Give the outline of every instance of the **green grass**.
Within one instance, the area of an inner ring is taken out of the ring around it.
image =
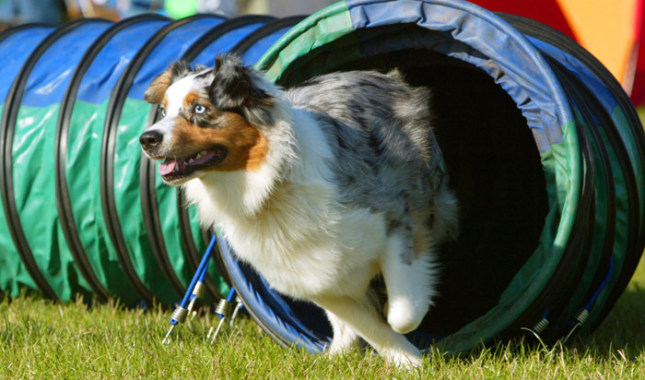
[[[462,357],[448,357],[437,351],[432,351],[426,364],[415,372],[398,371],[376,355],[365,355],[357,350],[344,357],[330,358],[324,355],[310,354],[300,349],[283,349],[249,319],[240,319],[233,328],[225,329],[215,344],[211,346],[206,338],[210,325],[218,321],[213,315],[203,314],[176,328],[171,345],[162,345],[161,341],[168,327],[168,313],[156,308],[152,310],[126,310],[115,304],[97,304],[90,308],[80,301],[68,304],[58,304],[30,295],[0,302],[0,379],[54,378],[59,379],[118,379],[147,378],[172,379],[309,378],[313,379],[382,378],[486,379],[490,378],[579,379],[645,379],[645,262],[642,261],[627,289],[606,319],[592,335],[564,347],[546,348],[503,345],[483,349]],[[645,120],[645,109],[640,109],[640,117]]]
[[[218,320],[212,315],[200,315],[175,330],[171,345],[160,344],[168,325],[168,313],[156,308],[152,310],[126,310],[114,304],[96,305],[89,308],[81,302],[58,304],[37,297],[25,296],[0,303],[0,379],[47,378],[189,378],[193,379],[216,378],[316,378],[452,378],[578,378],[582,379],[645,378],[645,266],[642,262],[628,288],[608,317],[593,335],[566,347],[542,348],[513,347],[501,345],[460,357],[447,357],[436,351],[430,353],[430,359],[417,373],[401,372],[384,362],[380,357],[353,352],[345,357],[333,358],[308,353],[300,349],[283,349],[249,319],[242,319],[232,328],[225,329],[216,344],[210,345],[206,338],[209,326]]]

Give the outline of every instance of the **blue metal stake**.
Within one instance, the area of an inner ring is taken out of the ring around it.
[[[216,339],[225,320],[231,313],[231,305],[236,296],[235,288],[231,288],[231,289],[226,299],[222,299],[218,304],[215,311],[220,319],[220,321],[212,336],[211,343],[212,345]],[[239,307],[236,307],[236,311],[233,315],[235,316],[239,310]],[[207,337],[207,338],[211,336],[212,328]],[[231,322],[234,321],[232,317]],[[242,305],[239,302],[238,305]]]
[[[188,314],[193,308],[197,298],[203,295],[203,281],[207,272],[207,270],[211,255],[217,239],[215,234],[213,234],[208,247],[186,292],[186,293],[181,302],[172,313],[169,321],[171,325],[161,344],[169,344],[169,337],[172,331],[177,324],[185,322]]]

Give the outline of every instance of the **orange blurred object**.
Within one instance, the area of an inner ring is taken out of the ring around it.
[[[644,0],[579,0],[470,0],[473,2],[492,11],[515,14],[530,18],[548,25],[566,34],[577,41],[601,61],[631,95],[632,101],[637,105],[645,105],[645,43],[641,43],[645,30],[643,24]]]

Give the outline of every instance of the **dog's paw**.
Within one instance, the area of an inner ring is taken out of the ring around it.
[[[336,334],[333,339],[331,343],[326,347],[326,353],[331,356],[344,354],[350,351],[355,347],[359,346],[359,338],[354,334],[344,330],[345,334]]]
[[[327,348],[325,352],[326,352],[327,355],[331,356],[342,355],[350,351],[353,345],[352,344],[340,343],[340,344],[334,340]]]
[[[419,354],[415,354],[403,352],[395,352],[397,353],[392,353],[386,356],[386,360],[400,369],[414,369],[422,366],[423,362],[422,358]]]
[[[387,302],[384,306],[384,314],[386,317],[388,323],[393,330],[401,334],[406,334],[416,329],[421,323],[430,305],[415,305],[413,302],[406,298],[397,298]]]

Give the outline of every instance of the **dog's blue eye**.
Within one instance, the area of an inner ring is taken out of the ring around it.
[[[194,106],[194,112],[198,114],[201,114],[205,112],[207,108],[202,105],[198,104]]]

